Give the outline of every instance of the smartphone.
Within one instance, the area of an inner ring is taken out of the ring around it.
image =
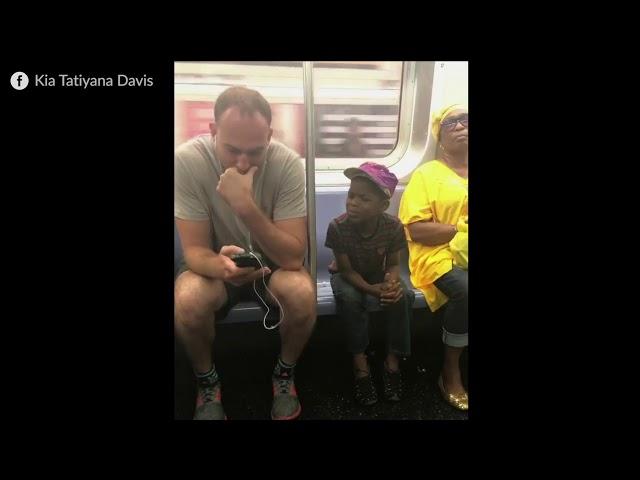
[[[243,253],[241,254],[237,254],[230,256],[231,260],[235,263],[237,267],[241,268],[250,267],[256,268],[260,268],[260,262],[252,255],[248,253]],[[256,253],[255,255],[259,257],[259,254]]]

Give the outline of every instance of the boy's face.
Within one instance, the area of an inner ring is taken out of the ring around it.
[[[360,224],[369,220],[383,213],[389,205],[388,201],[380,190],[367,179],[360,177],[356,177],[352,179],[350,188],[348,192],[346,207],[349,221],[356,224]]]

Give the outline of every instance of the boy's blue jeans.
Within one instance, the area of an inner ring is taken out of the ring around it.
[[[358,290],[345,280],[340,273],[336,273],[331,276],[331,285],[336,300],[337,312],[346,326],[348,341],[348,351],[354,354],[364,353],[369,344],[369,316],[366,309],[367,297],[375,298]],[[400,280],[404,294],[398,302],[382,309],[385,318],[387,330],[386,342],[387,346],[387,353],[394,353],[401,357],[410,355],[411,344],[410,331],[410,323],[412,307],[415,297],[413,290],[408,288],[401,278]]]

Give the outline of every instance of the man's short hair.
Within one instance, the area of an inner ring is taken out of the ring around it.
[[[214,117],[216,122],[218,122],[223,113],[228,109],[236,105],[240,110],[241,114],[252,114],[257,111],[266,119],[269,127],[272,119],[271,107],[264,97],[257,91],[243,87],[231,87],[222,92],[216,101],[214,108]]]

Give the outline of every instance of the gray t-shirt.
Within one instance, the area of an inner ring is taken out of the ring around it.
[[[220,175],[224,172],[221,162],[215,157],[213,139],[209,133],[194,138],[179,146],[175,151],[174,214],[177,218],[196,221],[209,220],[214,237],[210,245],[217,253],[223,245],[236,245],[248,250],[251,243],[249,231],[216,190]],[[253,185],[254,200],[267,217],[275,221],[295,218],[306,217],[305,190],[305,171],[300,157],[296,152],[272,139],[268,147],[265,161],[255,174]],[[253,245],[254,250],[261,251],[257,245]]]

